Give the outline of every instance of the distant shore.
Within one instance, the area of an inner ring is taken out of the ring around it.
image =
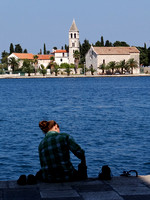
[[[32,78],[90,78],[88,77],[92,78],[99,77],[105,78],[103,77],[135,77],[150,76],[150,74],[125,74],[121,75],[123,74],[115,75],[68,75],[70,76],[64,75],[57,75],[59,76],[51,75],[44,75],[46,76],[41,75],[37,75],[25,76],[21,76],[17,74],[6,74],[4,75],[0,75],[0,79],[17,79]]]

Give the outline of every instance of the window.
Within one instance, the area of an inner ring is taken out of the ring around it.
[[[74,35],[74,38],[76,38],[76,32]]]
[[[62,59],[60,59],[60,62],[62,62]]]
[[[75,43],[72,43],[72,47],[75,47]]]
[[[71,32],[71,39],[73,35],[72,34]]]

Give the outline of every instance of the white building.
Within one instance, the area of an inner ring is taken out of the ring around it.
[[[99,71],[98,68],[103,64],[107,65],[108,63],[112,61],[119,62],[123,60],[127,61],[132,58],[136,61],[137,61],[139,67],[139,50],[135,47],[95,47],[91,46],[91,47],[87,53],[85,58],[86,62],[86,66],[89,70],[90,67],[93,67],[97,72]],[[139,73],[139,68],[135,68],[133,72],[135,75],[135,73]]]
[[[8,59],[9,62],[10,58],[14,57],[16,60],[19,60],[19,68],[22,67],[23,63],[24,60],[27,59],[32,61],[34,60],[34,56],[36,56],[31,53],[11,53],[13,54],[9,55],[7,59]],[[45,69],[47,67],[50,62],[50,58],[54,56],[52,55],[37,55],[38,57],[37,59],[38,63],[38,67],[41,67],[39,66],[44,65]],[[11,66],[9,65],[8,64],[8,68],[9,72],[11,70]]]
[[[69,31],[69,64],[72,64],[70,63],[74,64],[74,59],[73,55],[76,50],[79,51],[80,51],[79,44],[79,31],[76,25],[75,20],[73,20],[72,24]]]
[[[69,53],[65,50],[53,50],[52,54],[54,55],[55,61],[58,65],[61,65],[63,63],[69,63]]]

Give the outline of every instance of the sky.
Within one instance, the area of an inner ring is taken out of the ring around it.
[[[95,44],[95,42],[101,39],[103,35],[104,41],[108,40],[113,43],[117,40],[126,42],[131,46],[144,46],[144,42],[150,48],[150,0],[73,0],[21,0],[0,0],[0,55],[4,50],[9,53],[10,42],[14,44],[12,45],[20,44],[23,50],[27,49],[29,53],[38,54],[41,48],[43,52],[44,42],[46,45],[46,50],[52,51],[54,46],[59,49],[66,44],[68,45],[68,38],[69,30],[74,18],[79,31],[81,45],[85,39],[89,40],[90,44]]]

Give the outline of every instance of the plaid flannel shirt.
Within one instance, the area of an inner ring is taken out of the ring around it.
[[[73,175],[75,169],[70,161],[70,155],[69,151],[71,151],[76,157],[80,159],[84,159],[84,150],[82,150],[80,146],[76,143],[72,137],[65,133],[60,133],[53,131],[49,131],[45,136],[43,140],[40,142],[39,147],[39,155],[43,179],[47,181],[61,181],[70,180],[70,179]]]

